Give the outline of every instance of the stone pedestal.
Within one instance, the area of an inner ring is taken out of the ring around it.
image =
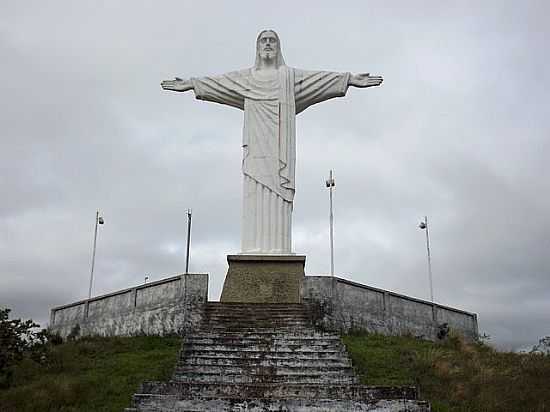
[[[221,296],[221,302],[248,303],[301,303],[301,293],[305,275],[304,270],[305,256],[291,255],[228,255],[227,259],[229,266]]]

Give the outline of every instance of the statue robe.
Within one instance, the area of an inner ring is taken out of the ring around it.
[[[295,183],[296,144],[295,139],[295,116],[311,105],[331,98],[345,96],[348,87],[349,73],[341,73],[299,70],[284,65],[279,67],[277,76],[273,79],[265,80],[256,76],[253,68],[228,73],[213,77],[192,78],[191,80],[197,99],[210,101],[235,107],[244,110],[243,149],[242,171],[244,176],[243,191],[242,247],[243,254],[291,254],[291,225]]]

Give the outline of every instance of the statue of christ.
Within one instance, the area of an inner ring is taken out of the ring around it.
[[[285,64],[278,35],[272,30],[264,30],[258,35],[256,43],[256,61],[253,67],[216,76],[161,81],[162,89],[183,92],[193,89],[197,99],[209,101],[235,107],[244,111],[243,150],[242,170],[243,174],[242,254],[292,254],[291,225],[295,183],[296,142],[295,137],[295,116],[310,106],[332,98],[345,96],[349,86],[362,87],[379,86],[382,82],[382,77],[368,74],[356,74],[321,71],[308,71],[289,67]]]

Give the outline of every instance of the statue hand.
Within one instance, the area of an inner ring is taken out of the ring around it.
[[[165,90],[170,90],[174,91],[183,92],[192,89],[192,85],[189,81],[183,80],[177,77],[173,80],[165,80],[161,82],[161,87]]]
[[[366,87],[379,86],[383,81],[382,76],[372,76],[368,73],[361,73],[359,74],[351,75],[349,82],[349,85],[362,88]]]

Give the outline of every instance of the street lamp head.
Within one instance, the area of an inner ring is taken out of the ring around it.
[[[98,216],[98,223],[102,225],[104,224],[104,218],[100,216],[99,218]]]
[[[422,229],[426,229],[427,226],[426,223],[422,221],[421,223],[420,221],[419,228]]]
[[[330,180],[326,180],[326,187],[328,188],[333,187],[335,186],[335,182],[334,179],[328,179]]]

